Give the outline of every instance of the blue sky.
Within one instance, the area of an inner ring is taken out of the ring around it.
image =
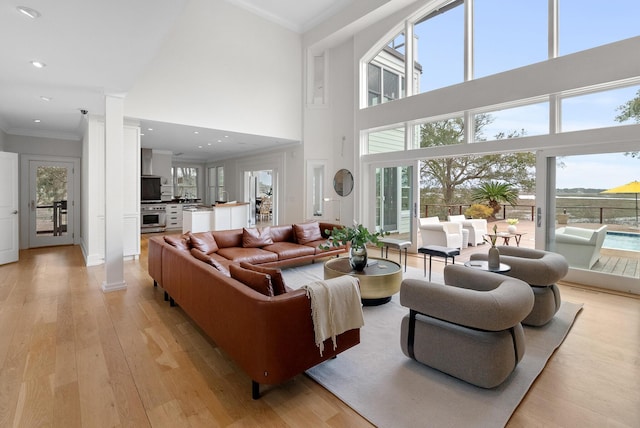
[[[474,13],[475,17],[474,36],[476,41],[474,64],[476,78],[545,60],[547,56],[547,0],[475,0]],[[640,35],[640,0],[559,0],[559,54],[564,55],[631,37]],[[418,61],[424,66],[420,86],[423,91],[442,87],[461,82],[463,78],[463,50],[462,43],[463,7],[458,7],[415,27],[418,40]],[[640,160],[618,154],[563,157],[566,168],[557,170],[557,188],[612,188],[640,178]],[[635,96],[640,86],[629,87],[565,100],[562,105],[562,131],[589,129],[619,125],[615,120],[616,108]],[[485,137],[489,138],[498,132],[524,129],[527,135],[548,134],[548,105],[527,106],[519,110],[492,113],[496,121],[485,129]]]
[[[558,159],[564,163],[564,168],[558,168],[556,174],[556,188],[586,188],[607,189],[620,186],[629,182],[636,180],[640,181],[640,159],[624,155],[624,153],[617,153],[615,154],[598,154],[592,155],[570,156],[563,157]]]

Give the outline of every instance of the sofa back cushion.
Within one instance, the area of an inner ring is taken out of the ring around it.
[[[318,222],[307,222],[309,223],[294,224],[293,228],[297,242],[300,244],[304,244],[316,241],[323,239],[321,234],[320,227]]]
[[[274,296],[274,292],[270,275],[242,268],[238,265],[232,263],[229,267],[231,277],[239,281],[258,292],[266,296]]]
[[[295,240],[294,233],[292,225],[279,225],[275,226],[271,226],[271,235],[274,242],[296,242]]]
[[[213,235],[209,232],[200,232],[198,233],[189,233],[189,239],[192,248],[196,248],[205,254],[210,254],[216,252],[219,248]]]
[[[255,228],[243,228],[243,232],[242,245],[245,248],[257,248],[273,244],[274,242],[271,235],[271,228],[267,226],[261,229]]]
[[[274,295],[280,295],[286,293],[286,288],[282,274],[281,269],[277,268],[267,267],[261,266],[257,266],[247,262],[241,262],[240,265],[242,268],[270,275],[273,288]]]
[[[233,230],[215,231],[211,232],[215,239],[219,248],[242,247],[243,229],[231,229]]]

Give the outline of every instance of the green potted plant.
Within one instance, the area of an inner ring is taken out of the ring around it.
[[[354,221],[354,226],[350,227],[346,226],[341,228],[335,227],[331,230],[325,230],[325,233],[329,235],[326,245],[320,247],[326,249],[333,247],[337,247],[346,245],[350,246],[349,253],[350,262],[351,266],[354,270],[361,271],[367,266],[367,256],[366,245],[370,243],[379,247],[383,244],[379,242],[379,238],[389,234],[389,232],[370,232],[366,227]]]

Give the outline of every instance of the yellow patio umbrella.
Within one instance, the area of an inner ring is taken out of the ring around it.
[[[634,193],[635,195],[636,222],[636,227],[638,224],[638,193],[640,193],[640,181],[633,181],[627,184],[606,190],[600,193]]]

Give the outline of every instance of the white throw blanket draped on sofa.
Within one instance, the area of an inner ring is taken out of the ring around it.
[[[302,287],[311,301],[312,316],[315,334],[315,341],[322,355],[324,348],[324,341],[329,338],[333,339],[334,350],[336,346],[336,336],[346,331],[362,327],[364,323],[359,288],[359,282],[357,278],[346,275],[325,281],[316,281]]]

